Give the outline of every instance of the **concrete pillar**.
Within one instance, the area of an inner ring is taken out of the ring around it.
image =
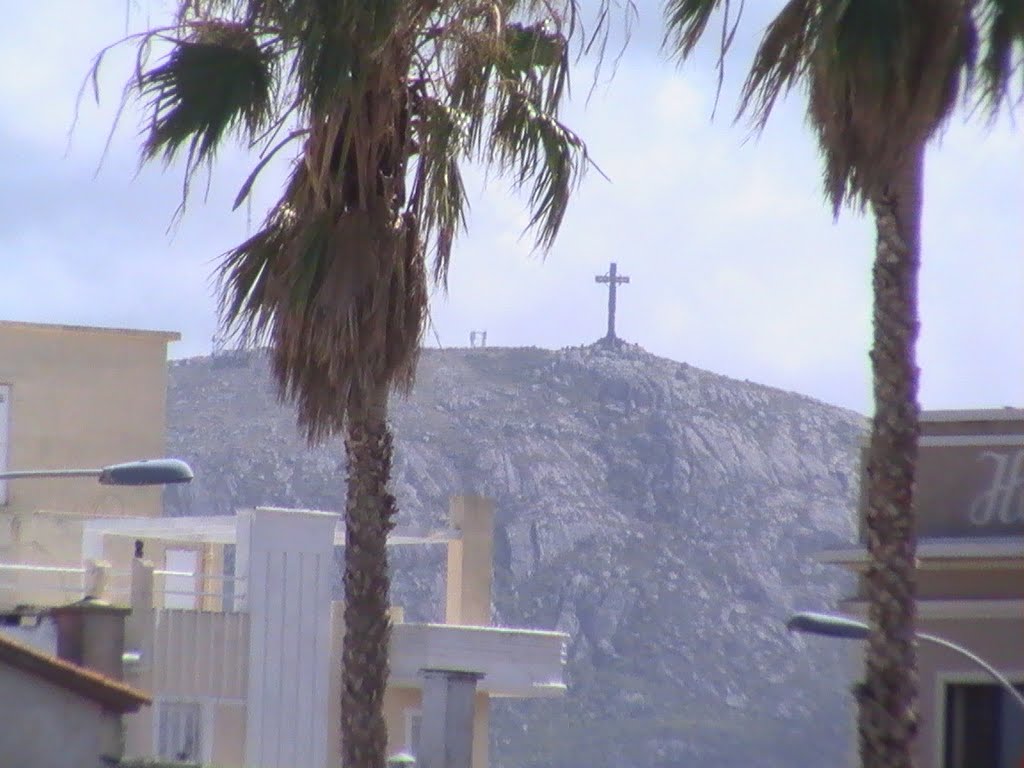
[[[130,605],[133,611],[148,611],[154,607],[154,572],[155,568],[153,563],[140,557],[132,559],[131,569]]]
[[[201,588],[203,595],[198,602],[198,607],[204,611],[221,612],[224,607],[224,581],[222,577],[224,568],[223,545],[205,544],[202,549],[201,560],[202,573]]]
[[[152,562],[137,557],[132,560],[131,567],[130,602],[131,612],[126,621],[126,645],[130,650],[137,651],[141,650],[152,632],[152,610],[154,606],[154,566]]]
[[[417,757],[417,768],[472,768],[474,719],[477,681],[483,676],[478,673],[449,670],[423,669],[420,673],[423,679],[422,714],[419,750]]]
[[[153,658],[155,642],[154,565],[151,561],[144,559],[141,547],[136,546],[130,569],[131,574],[130,599],[131,612],[125,620],[125,651],[141,654],[135,663],[126,664],[125,676],[130,685],[142,690],[153,691]],[[143,707],[139,711],[125,716],[124,721],[126,754],[133,756],[143,756],[151,754],[153,747],[154,707]]]
[[[344,601],[332,601],[331,606],[331,619],[328,710],[327,725],[327,756],[326,765],[332,768],[340,766],[342,758],[340,721],[341,711],[343,644],[345,630],[344,619]]]
[[[108,577],[110,569],[110,565],[107,561],[91,560],[86,561],[85,574],[84,599],[105,600],[107,596]]]
[[[58,641],[57,656],[63,659],[94,670],[115,680],[123,680],[123,657],[125,642],[125,619],[131,610],[124,607],[117,607],[98,601],[86,599],[78,603],[51,609],[51,613],[57,625]]]
[[[452,526],[461,532],[461,539],[448,543],[447,587],[445,621],[449,624],[458,624],[470,626],[489,626],[491,622],[491,595],[493,567],[494,509],[492,500],[481,496],[456,496],[451,499],[450,510]]]
[[[490,698],[487,692],[478,691],[476,695],[473,746],[473,756],[472,760],[474,768],[488,768],[489,764],[490,705]]]
[[[337,515],[319,512],[260,508],[239,513],[235,571],[245,576],[238,589],[238,604],[249,613],[249,647],[246,713],[245,765],[259,768],[321,767],[327,763],[331,644],[331,585],[334,566],[334,538]]]

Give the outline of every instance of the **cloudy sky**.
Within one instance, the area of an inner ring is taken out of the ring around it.
[[[471,330],[487,330],[489,345],[558,347],[592,342],[604,333],[606,294],[593,280],[615,260],[632,282],[620,290],[619,333],[657,354],[724,374],[794,390],[866,413],[870,408],[868,360],[872,229],[868,220],[847,212],[835,223],[820,193],[820,166],[798,95],[783,104],[759,141],[746,141],[747,130],[729,123],[739,77],[748,61],[760,19],[753,18],[735,53],[718,120],[710,121],[715,82],[710,52],[681,70],[661,57],[658,3],[641,2],[640,23],[613,80],[601,84],[586,104],[587,82],[576,82],[577,99],[568,115],[610,181],[593,172],[585,180],[554,250],[542,261],[520,235],[525,218],[522,202],[500,184],[474,177],[470,233],[457,246],[448,295],[435,296],[429,345],[466,346]],[[94,53],[125,32],[125,0],[41,0],[7,8],[0,38],[0,319],[170,329],[183,333],[173,357],[207,354],[218,323],[211,274],[219,253],[241,240],[276,191],[280,175],[267,175],[252,213],[230,211],[231,200],[253,161],[240,151],[223,153],[205,202],[197,195],[179,225],[170,227],[180,196],[181,168],[137,170],[138,116],[127,112],[97,175],[130,53],[112,54],[103,73],[101,105],[87,98],[68,148],[76,95]],[[990,129],[958,117],[928,155],[922,283],[922,402],[930,408],[1024,405],[1024,142],[1005,120]],[[133,30],[160,15],[160,2],[137,2],[128,23]],[[757,3],[762,14],[775,5]]]

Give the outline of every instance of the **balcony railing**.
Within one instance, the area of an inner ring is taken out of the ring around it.
[[[38,595],[44,595],[46,603],[58,603],[74,601],[89,596],[103,599],[109,602],[130,604],[132,588],[132,570],[114,569],[103,563],[91,563],[84,566],[64,566],[17,563],[0,563],[0,600],[15,604],[39,604]],[[152,575],[160,579],[153,582],[152,591],[155,596],[195,597],[198,608],[203,598],[225,598],[231,595],[229,588],[245,582],[245,576],[162,569],[152,569]],[[215,591],[168,588],[163,581],[167,577],[189,578],[221,584],[221,589]]]

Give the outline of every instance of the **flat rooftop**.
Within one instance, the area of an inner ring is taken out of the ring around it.
[[[83,333],[92,334],[111,334],[160,338],[168,342],[181,340],[181,334],[177,332],[156,330],[94,326],[37,323],[20,321],[0,320],[0,330],[7,328],[43,332]]]

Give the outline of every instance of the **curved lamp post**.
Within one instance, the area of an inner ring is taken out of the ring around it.
[[[864,640],[868,638],[870,630],[866,623],[846,617],[829,614],[809,612],[801,612],[791,616],[786,625],[788,630],[804,633],[836,638]],[[1005,689],[1024,710],[1024,697],[1007,678],[986,661],[969,650],[944,638],[921,632],[915,632],[915,636],[919,639],[948,649],[968,659],[983,669]]]
[[[96,478],[100,484],[120,486],[147,486],[186,483],[190,482],[194,476],[189,464],[177,459],[155,459],[128,462],[112,465],[97,469],[64,469],[0,472],[0,481],[16,479],[89,477]]]

